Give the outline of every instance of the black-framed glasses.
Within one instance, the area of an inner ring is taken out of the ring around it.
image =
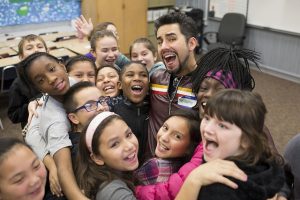
[[[96,110],[97,110],[97,109],[100,103],[103,106],[108,105],[106,104],[110,97],[108,96],[102,96],[96,101],[90,101],[81,106],[77,108],[73,111],[71,112],[73,113],[77,112],[79,110],[84,109],[88,112],[90,112]]]

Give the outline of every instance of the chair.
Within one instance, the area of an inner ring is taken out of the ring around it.
[[[243,42],[245,38],[246,21],[246,17],[242,14],[236,13],[228,13],[226,14],[225,14],[220,23],[219,29],[218,32],[210,32],[204,33],[204,40],[206,44],[207,42],[208,48],[206,49],[210,50],[219,47],[225,47],[240,48],[243,46]],[[213,38],[215,41],[215,43],[210,42]]]
[[[14,80],[18,75],[16,67],[12,65],[9,66],[3,67],[1,71],[1,67],[0,70],[1,77],[0,80],[0,94],[2,94],[9,91],[10,87],[12,84]]]

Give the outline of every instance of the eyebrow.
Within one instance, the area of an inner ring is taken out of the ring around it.
[[[116,136],[108,140],[108,144],[109,143],[113,141],[118,139],[119,137],[120,136]],[[125,135],[131,132],[132,132],[130,128],[128,127],[126,131],[125,132],[124,131]]]
[[[10,181],[12,181],[12,179],[16,178],[14,177],[21,176],[24,172],[25,171],[20,171],[22,172],[19,172],[13,175],[9,180]],[[31,161],[31,166],[33,166],[36,161],[39,161],[37,157],[36,156],[32,162]]]

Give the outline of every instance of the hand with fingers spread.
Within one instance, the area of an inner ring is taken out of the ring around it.
[[[219,183],[224,184],[234,189],[238,188],[237,184],[225,177],[226,176],[232,177],[242,181],[246,181],[248,176],[233,163],[234,162],[223,160],[217,159],[207,163],[203,164],[198,167],[191,172],[185,181],[176,198],[177,200],[184,199],[196,199],[202,186],[206,186],[215,183]],[[194,188],[191,192],[190,188]]]
[[[88,22],[82,14],[79,18],[76,18],[74,22],[75,22],[75,27],[77,31],[77,36],[79,39],[83,39],[85,36],[89,36],[91,33],[93,29],[93,24],[91,18],[88,19]]]

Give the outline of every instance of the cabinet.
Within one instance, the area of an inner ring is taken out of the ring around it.
[[[147,9],[148,5],[146,0],[82,0],[82,14],[88,18],[92,18],[93,24],[96,25],[102,22],[109,21],[113,22],[116,26],[120,39],[119,41],[120,51],[125,54],[129,54],[129,47],[136,38],[143,37],[147,37]]]
[[[147,37],[152,41],[154,45],[157,45],[154,29],[154,20],[159,16],[160,16],[165,13],[176,4],[176,0],[148,0],[148,12],[147,33]]]

